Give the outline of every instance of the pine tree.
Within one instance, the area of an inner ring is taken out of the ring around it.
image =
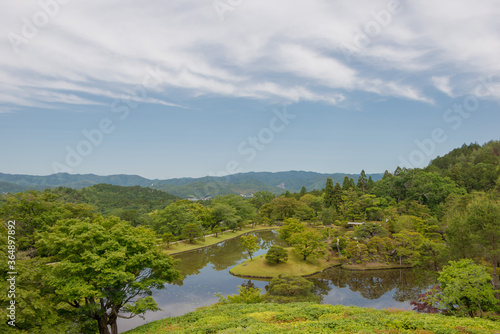
[[[365,192],[365,190],[367,181],[366,174],[364,170],[365,169],[363,169],[358,179],[357,185],[358,189],[360,189],[364,194]]]
[[[327,179],[324,192],[324,202],[326,207],[332,207],[334,203],[334,192],[333,181],[331,178],[327,178]]]
[[[336,183],[336,184],[333,190],[333,205],[338,213],[340,213],[340,205],[342,201],[342,189],[339,183]]]
[[[302,186],[300,193],[300,197],[304,196],[307,192],[306,187],[304,186]]]
[[[347,176],[345,176],[343,182],[342,186],[342,190],[345,191],[349,189],[350,188],[350,184],[349,177]]]

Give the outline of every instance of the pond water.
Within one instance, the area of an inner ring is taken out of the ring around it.
[[[154,292],[154,298],[162,311],[146,313],[144,320],[137,316],[130,320],[120,319],[118,323],[120,332],[131,329],[151,321],[185,314],[200,307],[210,305],[218,301],[215,292],[225,295],[237,293],[237,285],[252,285],[265,290],[269,282],[265,280],[251,280],[235,277],[228,273],[230,268],[244,261],[247,257],[243,250],[239,237],[202,249],[173,256],[180,260],[178,267],[184,277],[182,281],[166,285],[166,289]],[[421,293],[434,283],[434,274],[410,269],[363,271],[350,271],[337,268],[332,268],[308,278],[315,284],[315,293],[321,297],[323,304],[335,304],[350,305],[377,308],[395,308],[411,310],[410,301],[417,299],[417,294]],[[277,233],[273,231],[264,231],[255,233],[260,239],[261,249],[255,255],[264,254],[268,248],[275,244],[283,246],[281,240],[277,239]]]

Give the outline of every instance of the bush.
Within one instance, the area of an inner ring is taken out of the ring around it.
[[[270,282],[266,295],[264,297],[265,301],[278,303],[301,302],[309,301],[312,302],[319,302],[320,298],[312,293],[314,285],[311,281],[299,276],[285,274],[281,274],[277,277],[273,278]]]
[[[273,245],[267,252],[265,257],[268,262],[276,264],[281,262],[280,261],[285,263],[288,259],[288,252],[282,247]]]

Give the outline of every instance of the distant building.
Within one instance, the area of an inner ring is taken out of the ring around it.
[[[351,226],[354,226],[363,225],[366,223],[364,222],[348,222],[347,224]]]

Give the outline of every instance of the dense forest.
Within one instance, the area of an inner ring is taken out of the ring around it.
[[[309,190],[304,186],[297,192],[287,191],[279,195],[269,191],[258,191],[250,198],[229,194],[202,201],[189,201],[152,188],[116,186],[101,184],[81,189],[59,188],[0,195],[0,217],[6,222],[2,226],[1,253],[2,281],[8,291],[9,265],[15,261],[16,279],[16,325],[19,333],[54,333],[54,328],[63,333],[107,333],[107,325],[114,334],[118,317],[137,315],[157,308],[150,291],[180,277],[174,261],[156,245],[184,239],[191,241],[208,234],[238,229],[246,225],[274,225],[279,227],[281,237],[306,259],[315,256],[331,256],[349,264],[384,263],[427,268],[436,272],[440,285],[415,302],[417,310],[465,316],[487,316],[495,319],[499,306],[498,267],[500,263],[500,141],[492,141],[483,145],[473,144],[465,145],[435,159],[424,169],[398,168],[393,172],[386,171],[379,181],[361,171],[357,179],[347,176],[340,183],[326,177],[323,190]],[[1,298],[2,312],[6,312],[9,300],[5,294]],[[14,330],[3,322],[0,326],[2,333]],[[470,287],[467,276],[476,278]],[[349,222],[363,223],[353,228]]]

